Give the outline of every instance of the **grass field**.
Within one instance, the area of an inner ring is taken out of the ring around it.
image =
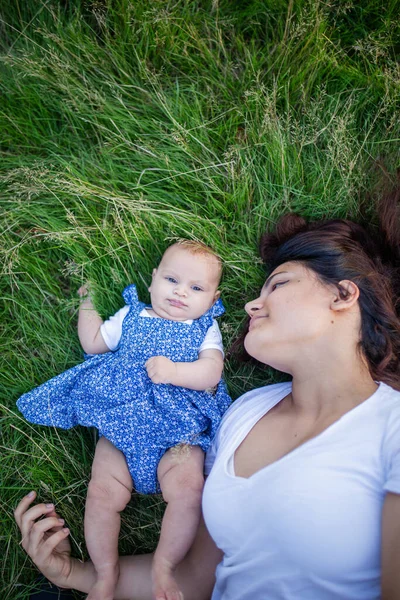
[[[82,429],[65,431],[33,426],[23,421],[14,404],[20,394],[82,360],[76,329],[78,301],[76,290],[85,280],[91,280],[100,314],[107,317],[122,305],[120,293],[126,284],[135,282],[144,301],[151,272],[166,246],[177,237],[200,239],[213,246],[225,261],[222,295],[228,314],[221,320],[225,346],[229,347],[242,328],[244,303],[256,294],[265,274],[257,255],[258,237],[282,214],[292,209],[310,218],[347,216],[375,220],[374,190],[384,164],[392,173],[399,163],[399,2],[395,0],[249,0],[245,1],[153,0],[0,0],[1,269],[1,363],[0,367],[1,451],[1,551],[0,584],[2,600],[24,599],[37,573],[21,549],[11,513],[20,496],[35,488],[41,500],[54,501],[71,528],[75,556],[86,557],[83,535],[83,509],[96,433]],[[151,551],[156,543],[163,506],[159,497],[134,497],[122,520],[121,553]],[[226,378],[233,398],[258,384],[275,381],[275,373],[230,358],[226,365]]]

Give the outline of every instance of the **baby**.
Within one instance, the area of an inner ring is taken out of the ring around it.
[[[153,563],[153,592],[156,600],[177,600],[182,597],[174,578],[174,570],[190,548],[200,519],[204,454],[230,401],[222,379],[223,353],[221,334],[214,318],[224,312],[218,289],[222,269],[220,260],[206,245],[183,239],[168,248],[153,273],[150,287],[151,307],[139,302],[134,285],[126,287],[123,294],[126,305],[107,321],[103,322],[84,286],[78,291],[83,299],[79,312],[78,333],[83,351],[94,356],[20,397],[16,405],[30,422],[67,428],[78,424],[97,427],[100,435],[95,454],[86,502],[85,535],[87,546],[96,571],[97,579],[88,596],[88,600],[112,600],[118,577],[118,540],[121,512],[130,500],[132,489],[145,494],[161,492],[167,504]]]

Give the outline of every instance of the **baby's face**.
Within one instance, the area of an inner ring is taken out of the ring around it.
[[[178,245],[173,245],[167,249],[158,268],[153,270],[151,287],[149,287],[152,309],[158,316],[168,320],[181,321],[198,318],[206,312],[218,298],[220,294],[217,289],[219,281],[220,269],[217,259],[211,255],[195,254]]]

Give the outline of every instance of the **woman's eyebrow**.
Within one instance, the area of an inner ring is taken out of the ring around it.
[[[279,275],[285,273],[289,273],[286,271],[280,271],[270,276],[266,281],[263,287],[265,288],[268,287],[269,284],[273,278]]]

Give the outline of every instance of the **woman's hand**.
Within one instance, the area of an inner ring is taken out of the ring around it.
[[[96,581],[96,573],[90,561],[82,562],[70,556],[71,547],[68,539],[69,530],[64,527],[52,505],[38,504],[29,508],[36,496],[35,492],[31,492],[21,500],[14,512],[15,518],[22,534],[22,546],[45,577],[58,586],[77,590],[88,593]],[[177,569],[177,579],[184,592],[185,597],[195,600],[205,600],[210,598],[215,580],[215,570],[223,555],[215,545],[201,519],[193,546]],[[124,600],[128,598],[139,600],[152,599],[151,582],[152,554],[129,556],[120,558],[120,576],[115,593],[115,600]]]
[[[14,516],[22,535],[21,545],[41,572],[52,582],[61,587],[69,587],[68,582],[73,566],[73,561],[70,556],[71,548],[68,538],[70,529],[63,527],[64,522],[55,511],[53,504],[38,504],[29,508],[36,496],[36,492],[31,492],[21,500],[14,512]]]

